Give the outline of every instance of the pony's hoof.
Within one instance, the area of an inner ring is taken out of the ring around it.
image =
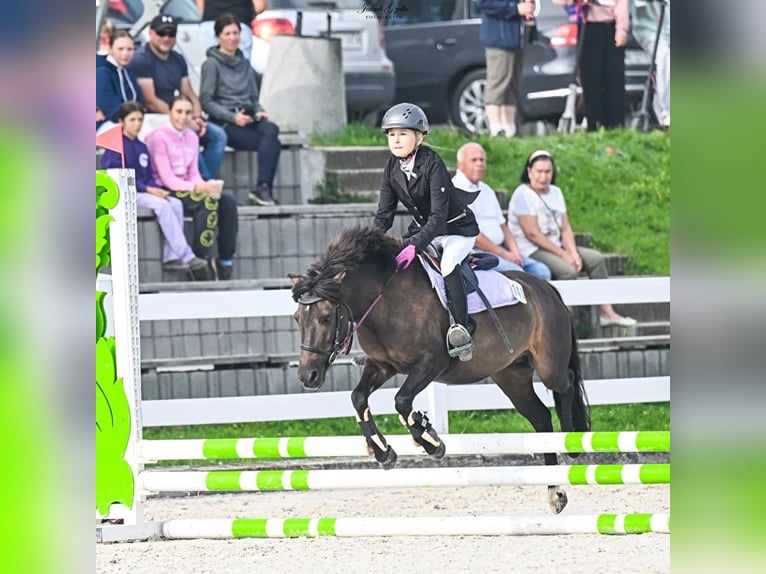
[[[568,503],[568,499],[566,493],[562,490],[556,487],[549,487],[548,492],[548,501],[552,512],[555,514],[561,513]]]
[[[395,465],[398,457],[396,453],[393,448],[389,446],[388,450],[384,454],[384,458],[378,461],[384,470],[388,470],[392,469]]]
[[[445,456],[446,452],[446,448],[444,442],[440,440],[439,442],[439,446],[436,447],[434,453],[431,455],[437,460],[441,459]]]

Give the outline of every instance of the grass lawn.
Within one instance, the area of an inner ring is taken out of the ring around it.
[[[144,428],[143,435],[147,439],[214,438],[230,438],[359,435],[359,428],[352,415],[342,418],[275,422],[243,423],[224,425],[200,425],[173,427]],[[592,431],[670,430],[670,411],[668,403],[645,404],[595,406],[591,408]],[[457,411],[449,414],[449,433],[534,432],[526,419],[513,410],[493,410],[489,411]],[[378,428],[385,434],[405,434],[406,430],[394,415],[375,416]],[[558,420],[553,412],[554,428],[558,431]]]

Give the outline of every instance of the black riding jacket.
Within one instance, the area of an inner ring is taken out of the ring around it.
[[[404,238],[404,245],[414,244],[418,252],[422,252],[435,237],[443,235],[454,235],[470,237],[479,235],[479,229],[474,215],[468,205],[478,194],[471,194],[454,187],[447,169],[439,155],[429,147],[421,146],[416,153],[413,169],[413,176],[408,182],[406,174],[401,170],[399,159],[391,155],[384,169],[380,190],[379,202],[373,225],[385,231],[391,228],[399,200],[406,207],[413,219]]]

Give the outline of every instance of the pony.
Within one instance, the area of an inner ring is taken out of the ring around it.
[[[322,255],[302,275],[288,274],[293,284],[292,295],[298,306],[294,316],[300,332],[301,348],[297,375],[305,389],[319,390],[329,368],[339,353],[348,353],[355,333],[365,354],[362,376],[351,394],[352,406],[369,450],[384,469],[393,468],[398,457],[376,426],[367,400],[371,394],[399,372],[407,376],[395,396],[395,410],[416,443],[437,460],[445,455],[447,448],[423,413],[413,410],[413,398],[433,381],[463,385],[490,377],[537,432],[553,432],[551,413],[532,388],[535,369],[544,385],[553,392],[555,408],[563,431],[590,431],[590,413],[584,389],[572,316],[557,290],[547,282],[523,272],[506,272],[505,276],[521,284],[527,301],[494,309],[512,345],[511,353],[486,311],[472,315],[477,324],[472,360],[462,361],[448,356],[445,338],[450,320],[421,265],[417,261],[406,269],[398,269],[394,258],[401,248],[401,241],[371,227],[356,226],[341,231],[329,244]],[[566,493],[557,485],[547,486],[550,509],[557,514],[567,505]],[[544,453],[545,465],[557,465],[557,453]]]

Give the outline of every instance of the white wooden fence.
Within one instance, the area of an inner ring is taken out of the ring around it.
[[[311,419],[351,416],[350,392],[320,392],[244,397],[156,400],[142,401],[143,426],[162,426]],[[190,292],[145,294],[139,295],[139,319],[143,321],[278,316],[291,316],[297,308],[288,289],[215,292]],[[670,301],[670,277],[649,277],[578,281],[553,281],[567,304],[573,306],[606,303],[622,304]],[[458,410],[483,410],[513,408],[510,402],[494,384],[452,385],[434,383],[415,400],[416,409],[426,411],[438,432],[448,432],[448,412]],[[649,402],[666,402],[670,400],[670,377],[647,377],[643,378],[590,380],[584,382],[591,405]],[[377,414],[395,414],[393,396],[398,389],[381,389],[372,395],[370,402],[372,411]],[[536,392],[547,405],[552,406],[552,395],[539,383],[535,383]]]

